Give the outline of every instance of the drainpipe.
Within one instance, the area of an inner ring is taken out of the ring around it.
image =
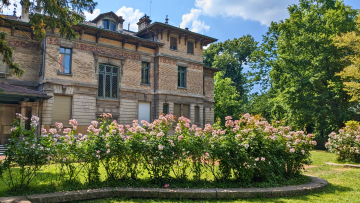
[[[157,47],[155,51],[154,64],[154,113],[153,118],[155,121],[156,117],[156,77],[157,65],[156,60],[157,62],[157,56],[158,48],[160,47]]]
[[[45,66],[46,50],[46,37],[44,37],[43,50],[43,54],[42,69],[42,81],[41,88],[41,92],[44,92],[44,81],[45,71],[44,73]]]

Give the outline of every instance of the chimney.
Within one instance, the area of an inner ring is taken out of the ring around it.
[[[165,21],[166,19],[165,24],[168,24],[168,19],[169,21],[168,16],[167,14],[166,17]]]
[[[26,8],[26,7],[25,3],[22,2],[21,4],[22,8],[21,21],[24,22],[29,22],[29,8]]]
[[[125,20],[121,17],[123,16],[119,16],[118,21],[118,31],[123,31],[123,23]]]
[[[185,28],[185,30],[188,30],[188,28]]]
[[[138,24],[137,22],[138,27],[138,31],[139,31],[145,28],[150,25],[151,21],[149,17],[149,15],[148,17],[145,13],[145,17],[144,15],[141,19],[140,17]]]

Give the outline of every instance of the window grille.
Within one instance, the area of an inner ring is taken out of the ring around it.
[[[118,88],[119,78],[118,80],[119,74],[119,69],[118,67],[104,64],[100,64],[99,67],[99,78],[98,93],[98,97],[107,98],[111,98],[115,99],[118,98]]]
[[[145,62],[142,62],[141,80],[141,83],[144,84],[148,84],[150,83],[149,78],[149,63]]]
[[[67,74],[71,74],[71,53],[72,53],[71,49],[62,47],[60,47],[60,67],[59,72]]]
[[[186,68],[184,67],[178,67],[178,87],[186,87]]]
[[[171,37],[170,40],[170,49],[177,50],[177,39],[173,37]]]
[[[187,47],[187,53],[193,54],[194,53],[193,46],[193,42],[189,42],[188,40]]]

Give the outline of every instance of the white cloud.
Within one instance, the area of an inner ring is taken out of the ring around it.
[[[209,30],[210,26],[206,25],[205,26],[205,22],[199,20],[195,20],[194,22],[193,20],[192,27],[191,31],[198,33],[202,33],[204,30],[207,31]]]
[[[180,25],[181,28],[185,28],[191,25],[191,31],[199,33],[201,33],[204,31],[208,31],[210,27],[211,26],[205,25],[205,22],[201,21],[198,19],[201,14],[202,14],[202,10],[198,9],[191,9],[190,13],[184,14],[182,17],[182,21]]]
[[[124,29],[127,29],[128,27],[129,22],[130,24],[130,30],[135,32],[138,31],[138,25],[136,24],[140,18],[144,16],[144,15],[145,14],[138,9],[137,8],[134,12],[134,9],[130,7],[127,7],[123,6],[123,7],[119,9],[116,13],[118,16],[122,16],[125,20],[124,25]]]
[[[204,15],[212,16],[213,17],[217,16],[230,17],[240,17],[246,20],[252,20],[260,22],[263,25],[269,26],[272,21],[278,21],[288,17],[287,5],[298,3],[298,0],[196,0],[195,5],[197,8],[201,10]]]
[[[199,17],[201,13],[201,10],[199,9],[191,9],[191,12],[187,14],[184,14],[182,17],[182,21],[180,25],[181,28],[185,28],[195,20],[197,20]]]
[[[86,18],[86,21],[90,21],[94,19],[99,15],[100,15],[100,9],[95,9],[92,14],[86,11],[84,11],[84,14]]]

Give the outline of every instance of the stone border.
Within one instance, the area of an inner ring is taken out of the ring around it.
[[[339,164],[328,162],[326,162],[327,165],[338,166],[343,166],[345,168],[350,168],[348,167],[355,168],[360,168],[360,165],[348,164]]]
[[[268,188],[247,188],[209,189],[169,189],[147,188],[114,188],[94,189],[75,191],[50,193],[48,194],[42,194],[12,197],[8,197],[0,198],[0,203],[29,203],[29,201],[33,203],[54,203],[78,201],[97,199],[101,199],[111,197],[147,198],[181,199],[237,199],[244,198],[267,197],[277,197],[288,196],[303,195],[318,191],[325,187],[328,183],[326,180],[316,177],[311,177],[313,180],[309,183],[295,186],[291,186]]]

